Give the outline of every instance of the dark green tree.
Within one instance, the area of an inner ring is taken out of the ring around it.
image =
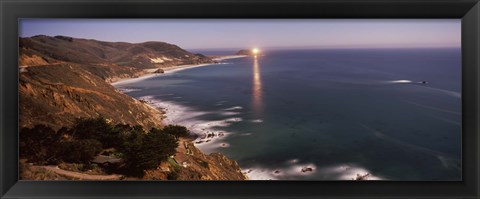
[[[19,150],[21,158],[26,158],[30,161],[40,164],[49,164],[54,163],[58,161],[59,152],[61,149],[60,143],[61,135],[48,126],[42,125],[37,125],[32,128],[22,128],[19,134]]]
[[[167,125],[161,130],[165,133],[175,136],[177,138],[183,137],[187,137],[189,136],[189,132],[187,128],[183,126],[177,125]]]
[[[71,135],[76,139],[93,139],[101,141],[103,141],[103,139],[108,138],[109,133],[112,132],[112,125],[108,124],[107,120],[103,117],[100,117],[96,118],[81,118],[77,119],[75,123],[71,129]]]
[[[157,168],[159,164],[163,161],[167,160],[168,157],[175,154],[178,143],[176,138],[170,134],[166,134],[160,131],[152,131],[146,134],[138,131],[135,131],[129,135],[124,145],[121,149],[121,151],[124,155],[124,159],[126,163],[126,167],[129,173],[135,175],[143,175],[145,170]]]
[[[64,143],[64,149],[62,157],[63,161],[67,162],[76,163],[90,164],[90,160],[91,162],[97,154],[101,152],[102,148],[102,144],[98,141],[93,139],[83,139],[79,140],[75,140],[67,142]]]
[[[125,124],[112,125],[104,118],[82,118],[77,120],[70,128],[64,127],[57,131],[45,125],[38,125],[33,128],[23,128],[20,133],[20,157],[25,158],[32,162],[40,164],[56,164],[61,161],[73,163],[80,163],[88,165],[103,149],[110,148],[114,148],[122,158],[124,163],[123,166],[124,173],[140,176],[144,174],[144,170],[153,169],[157,168],[160,163],[167,160],[169,156],[174,155],[178,146],[178,137],[185,137],[189,135],[188,131],[185,127],[176,125],[169,125],[162,129],[152,128],[149,132],[145,132],[142,126],[132,126]]]

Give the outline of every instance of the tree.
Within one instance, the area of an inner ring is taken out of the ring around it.
[[[97,118],[83,118],[77,119],[75,123],[72,128],[71,135],[76,139],[93,139],[101,141],[107,137],[108,138],[109,137],[104,135],[109,135],[110,132],[112,132],[112,127],[107,121],[104,117],[99,117]]]
[[[150,132],[145,136],[143,146],[144,151],[153,152],[153,154],[157,154],[155,158],[158,162],[167,160],[168,157],[175,154],[176,152],[176,148],[178,147],[178,143],[174,136],[160,132]]]
[[[121,124],[113,125],[107,122],[106,118],[82,118],[77,120],[71,128],[63,127],[57,131],[45,125],[38,125],[33,128],[23,128],[20,133],[20,156],[34,162],[41,164],[55,164],[61,161],[75,163],[89,164],[104,148],[115,148],[122,156],[126,173],[136,175],[143,175],[145,170],[157,168],[162,161],[166,161],[168,157],[175,154],[178,146],[178,137],[185,137],[189,135],[188,131],[185,127],[176,125],[169,125],[162,129],[152,128],[149,132],[145,132],[142,126],[131,126],[127,124]]]
[[[56,164],[62,161],[77,163],[88,163],[103,149],[102,142],[104,142],[111,146],[111,140],[118,140],[117,136],[112,133],[114,133],[110,124],[108,124],[104,118],[96,118],[94,119],[78,119],[74,125],[70,128],[63,127],[57,131],[55,131],[50,127],[43,125],[37,125],[33,128],[23,128],[20,133],[20,137],[19,141],[20,147],[20,157],[25,158],[32,162],[43,165],[46,164]]]
[[[166,134],[160,131],[151,131],[146,134],[141,134],[137,131],[133,131],[136,133],[131,134],[126,142],[122,148],[121,152],[124,154],[124,159],[126,163],[127,170],[134,175],[143,175],[145,170],[157,168],[159,164],[163,161],[167,160],[168,157],[175,154],[178,143],[176,138],[170,134]]]
[[[58,161],[59,152],[61,148],[60,143],[61,135],[48,126],[42,125],[37,125],[32,128],[22,128],[19,135],[19,147],[20,157],[29,159],[29,161],[38,163],[43,164],[54,163]]]
[[[76,140],[64,143],[64,152],[62,156],[63,157],[62,159],[67,162],[78,163],[88,164],[93,160],[96,155],[102,151],[102,143],[96,140],[92,139],[84,139],[80,140]]]
[[[175,136],[176,138],[183,137],[187,137],[189,136],[189,132],[187,128],[183,126],[177,125],[167,125],[161,130],[165,133]]]

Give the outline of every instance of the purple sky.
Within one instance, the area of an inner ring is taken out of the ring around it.
[[[288,20],[282,19],[21,19],[19,23],[19,33],[21,37],[28,37],[41,34],[50,36],[61,35],[106,41],[120,41],[136,43],[148,41],[162,41],[174,44],[187,49],[230,48],[244,48],[257,47],[261,48],[276,47],[346,48],[371,48],[386,47],[390,48],[407,47],[460,47],[461,41],[461,19],[292,19]]]

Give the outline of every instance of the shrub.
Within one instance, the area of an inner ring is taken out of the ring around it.
[[[180,168],[173,167],[172,169],[171,167],[171,171],[168,173],[167,178],[169,180],[177,180],[179,178],[179,174]]]
[[[204,161],[200,161],[199,164],[205,168],[209,169],[207,168],[209,168],[209,163]]]

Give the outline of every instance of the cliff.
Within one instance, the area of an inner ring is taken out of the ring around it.
[[[162,114],[157,110],[141,102],[119,92],[112,86],[99,77],[84,69],[82,65],[72,63],[64,64],[33,66],[24,69],[19,75],[19,117],[20,127],[31,127],[37,124],[44,124],[57,128],[70,125],[74,122],[76,118],[83,117],[89,118],[103,116],[115,123],[124,123],[134,125],[141,125],[148,129],[152,127],[160,127]]]
[[[178,167],[173,172],[174,165],[168,164],[162,164],[159,169],[147,171],[143,179],[146,180],[166,179],[169,173],[174,172],[177,174],[175,180],[246,180],[247,178],[242,172],[236,161],[231,160],[223,154],[218,153],[214,153],[207,155],[203,153],[197,148],[193,144],[191,140],[181,139],[174,158],[175,162],[174,164],[178,164]]]

